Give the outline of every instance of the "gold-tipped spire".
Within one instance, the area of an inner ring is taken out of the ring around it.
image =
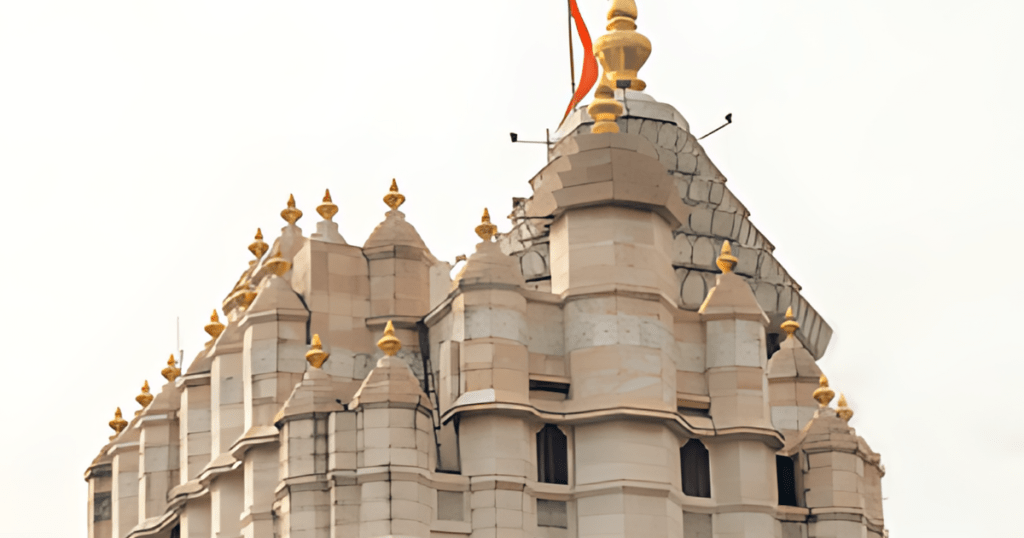
[[[154,397],[150,393],[150,389],[148,384],[148,380],[146,380],[143,385],[140,393],[135,399],[141,406],[144,409],[151,403]],[[142,411],[141,408],[139,411],[135,411],[137,416]]]
[[[593,52],[602,66],[602,73],[595,93],[595,97],[587,111],[595,121],[591,133],[609,133],[620,132],[616,121],[623,111],[623,106],[614,99],[614,89],[618,87],[618,81],[629,81],[628,88],[639,91],[646,88],[646,84],[637,78],[639,69],[644,65],[650,55],[652,49],[650,41],[636,30],[637,9],[634,0],[612,0],[611,7],[607,15],[608,22],[606,29],[610,32],[597,39],[593,46]]]
[[[486,242],[490,242],[492,238],[496,235],[497,231],[496,225],[492,224],[490,220],[488,209],[485,207],[481,220],[481,224],[474,229],[478,236]]]
[[[274,274],[280,277],[284,275],[291,267],[291,263],[282,257],[280,249],[277,249],[273,255],[263,264]]]
[[[841,418],[848,423],[854,414],[853,410],[849,407],[846,400],[844,395],[840,392],[839,398],[837,402],[837,415]]]
[[[377,346],[384,352],[386,356],[395,356],[402,346],[400,340],[395,335],[394,325],[390,319],[385,328],[382,338],[378,341]]]
[[[306,360],[315,368],[319,369],[329,357],[329,354],[322,350],[322,344],[318,334],[314,334],[312,338],[310,349],[305,353]]]
[[[331,221],[338,211],[338,206],[333,203],[329,190],[330,189],[326,189],[323,199],[323,203],[315,209],[324,220]]]
[[[175,366],[175,362],[176,363],[174,354],[171,354],[167,362],[167,367],[161,370],[161,374],[167,381],[172,382],[179,376],[181,372],[180,369]]]
[[[720,255],[717,259],[716,263],[719,269],[724,273],[728,273],[732,272],[738,262],[738,259],[732,255],[731,243],[727,240],[723,242]]]
[[[819,380],[819,387],[812,394],[813,398],[819,402],[821,408],[826,408],[835,395],[834,391],[829,387],[829,383],[826,376],[822,375]]]
[[[108,423],[109,427],[113,429],[116,433],[110,438],[112,439],[121,433],[127,425],[129,423],[123,419],[121,408],[117,406],[115,413],[115,418]]]
[[[388,194],[384,196],[383,200],[385,204],[393,210],[397,210],[406,200],[405,196],[399,193],[398,187],[395,179],[392,179],[390,189]]]
[[[795,332],[800,328],[800,324],[795,319],[792,308],[791,306],[786,309],[785,320],[780,326],[783,331],[787,334],[787,339],[794,336]]]
[[[214,339],[218,338],[220,334],[224,331],[225,327],[222,323],[219,322],[219,317],[215,308],[210,317],[210,322],[204,326],[204,330]]]
[[[256,259],[260,259],[266,252],[269,248],[268,244],[263,241],[263,236],[260,228],[258,228],[256,233],[254,242],[249,245],[248,248],[252,253]]]
[[[296,208],[294,196],[290,194],[286,209],[281,211],[281,217],[290,225],[295,225],[296,221],[300,219],[303,215],[302,211]]]

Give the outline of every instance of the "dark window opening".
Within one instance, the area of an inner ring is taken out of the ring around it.
[[[779,505],[786,506],[798,506],[796,490],[797,491],[794,460],[790,457],[776,455],[777,477]]]
[[[110,520],[112,508],[111,501],[111,492],[99,492],[94,494],[93,521],[96,522]]]
[[[543,483],[562,484],[568,484],[568,466],[567,439],[564,433],[556,426],[549,424],[538,432],[536,437],[537,447],[538,481]]]
[[[780,348],[780,335],[777,333],[766,333],[766,340],[767,358],[770,359]]]
[[[176,525],[171,531],[170,536],[170,538],[180,538],[180,525]]]
[[[710,498],[710,490],[709,453],[705,446],[698,439],[691,439],[680,450],[683,493],[688,496]]]

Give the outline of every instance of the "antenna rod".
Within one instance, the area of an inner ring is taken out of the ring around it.
[[[697,140],[703,140],[703,139],[720,130],[728,125],[732,123],[732,114],[730,113],[725,116],[726,123],[703,136]]]

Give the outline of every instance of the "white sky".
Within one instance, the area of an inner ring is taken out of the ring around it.
[[[258,225],[272,241],[283,223],[278,214],[291,192],[306,215],[299,223],[309,234],[324,187],[331,187],[343,236],[360,245],[386,210],[380,199],[394,176],[409,200],[403,208],[436,256],[445,260],[471,251],[481,208],[487,206],[503,231],[513,196],[529,196],[528,179],[545,164],[542,145],[510,145],[508,131],[534,141],[556,127],[570,96],[565,0],[214,2],[8,0],[0,3],[0,174],[7,263],[1,264],[5,374],[0,379],[0,405],[8,424],[0,450],[0,538],[86,536],[86,486],[81,474],[111,433],[106,424],[119,404],[130,418],[142,380],[158,386],[166,357],[175,349],[175,319],[180,317],[187,363],[206,339],[202,327],[251,258],[246,249]],[[1012,280],[1021,266],[1019,209],[1024,193],[1019,145],[1024,140],[1022,3],[1002,1],[639,0],[639,28],[655,49],[641,75],[653,97],[677,107],[699,137],[733,113],[735,122],[703,144],[807,297],[836,331],[832,346],[820,364],[857,413],[852,423],[883,458],[886,523],[895,537],[1020,536],[1018,506],[1024,499],[1024,423],[1020,418],[1022,288]],[[606,1],[579,0],[593,37],[602,35]]]

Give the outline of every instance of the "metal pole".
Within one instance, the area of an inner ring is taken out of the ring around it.
[[[568,31],[569,45],[570,65],[571,73],[572,95],[575,95],[576,91],[574,68],[574,59],[572,37],[572,26],[573,20],[571,6],[571,0],[567,0],[569,10],[568,17]]]

